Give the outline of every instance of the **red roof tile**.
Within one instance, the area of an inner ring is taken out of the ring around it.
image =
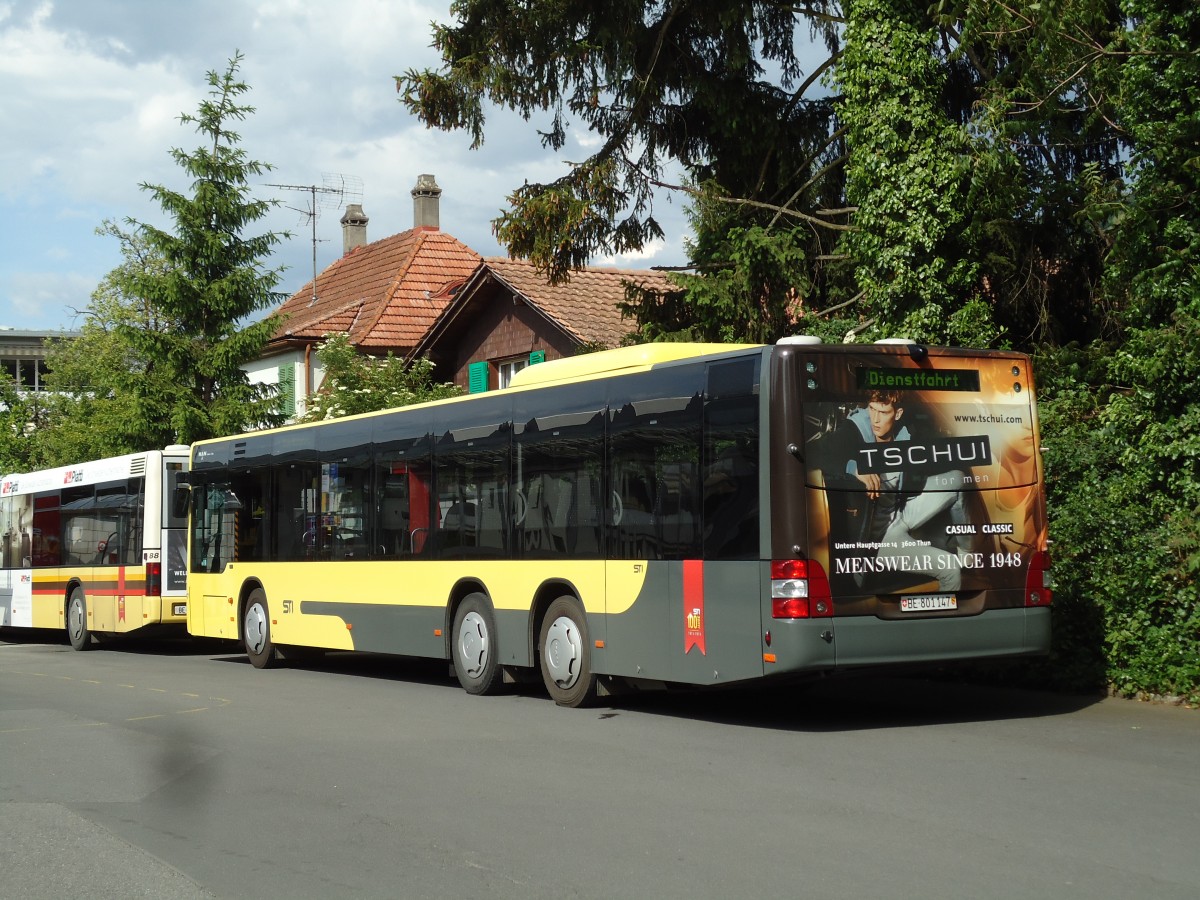
[[[373,353],[392,350],[400,356],[413,347],[453,297],[453,291],[476,269],[481,257],[457,239],[436,229],[422,227],[409,230],[352,250],[316,276],[316,302],[311,281],[275,311],[286,318],[271,340],[281,342],[294,339],[317,340],[330,331],[348,333],[353,344]]]
[[[670,290],[677,289],[663,272],[592,267],[572,271],[568,283],[554,285],[528,261],[503,258],[488,258],[483,261],[489,270],[558,324],[566,332],[584,343],[600,343],[610,348],[619,346],[626,335],[635,330],[636,324],[632,319],[624,318],[617,304],[625,299],[625,284],[630,281],[643,287]]]

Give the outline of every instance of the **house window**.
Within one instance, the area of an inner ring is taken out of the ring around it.
[[[490,389],[489,369],[494,368],[496,374],[495,389],[507,388],[516,374],[528,366],[543,362],[545,358],[545,350],[535,350],[527,356],[510,358],[492,363],[482,360],[470,363],[468,367],[468,393],[481,393]]]
[[[38,359],[17,359],[13,358],[2,360],[3,369],[17,386],[25,390],[34,390],[39,391],[44,389],[44,381],[47,370],[46,361]]]
[[[526,367],[529,363],[528,357],[521,357],[523,358],[512,359],[496,363],[498,387],[502,389],[508,387],[514,375]]]
[[[534,350],[526,357],[516,358],[497,363],[498,379],[498,387],[503,388],[508,387],[514,375],[528,366],[545,362],[545,350]]]

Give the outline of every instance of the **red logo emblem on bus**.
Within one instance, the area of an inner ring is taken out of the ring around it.
[[[700,650],[701,655],[706,655],[706,646],[704,609],[703,562],[699,560],[683,560],[683,589],[685,656],[694,646]]]

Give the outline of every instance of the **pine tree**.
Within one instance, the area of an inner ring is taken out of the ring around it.
[[[154,443],[189,442],[279,421],[272,388],[250,384],[241,364],[257,359],[279,322],[269,318],[252,321],[253,314],[279,304],[285,297],[276,290],[283,270],[266,266],[264,261],[286,235],[273,232],[247,237],[244,231],[267,214],[272,202],[252,199],[248,180],[271,169],[270,165],[250,159],[239,145],[240,136],[229,127],[255,111],[238,100],[250,88],[236,77],[243,55],[235,53],[224,73],[208,72],[209,98],[201,102],[196,115],[182,114],[181,122],[192,125],[207,142],[190,153],[176,148],[170,154],[192,180],[190,194],[159,185],[143,184],[173,223],[173,231],[130,220],[147,250],[163,265],[114,273],[115,288],[124,296],[142,301],[172,326],[168,329],[145,328],[138,320],[121,323],[117,330],[145,366],[145,377],[133,384],[133,415],[148,426],[143,433],[154,436]]]

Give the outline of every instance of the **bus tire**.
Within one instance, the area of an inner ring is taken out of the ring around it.
[[[92,646],[92,634],[87,624],[87,603],[83,588],[77,585],[72,591],[67,602],[66,613],[66,630],[71,646],[78,651],[89,650]]]
[[[278,656],[271,638],[269,612],[265,592],[261,588],[257,588],[250,593],[247,600],[243,617],[243,638],[247,655],[254,667],[261,669],[270,668],[276,664]]]
[[[467,693],[479,695],[496,693],[502,683],[502,672],[499,663],[498,635],[493,611],[487,597],[480,593],[471,593],[461,602],[456,611],[452,631],[452,659],[456,676],[460,684]]]
[[[558,705],[575,708],[588,705],[595,699],[596,679],[591,669],[591,647],[586,616],[579,601],[571,596],[563,596],[553,601],[548,608],[542,622],[538,644],[539,664],[547,691]]]

